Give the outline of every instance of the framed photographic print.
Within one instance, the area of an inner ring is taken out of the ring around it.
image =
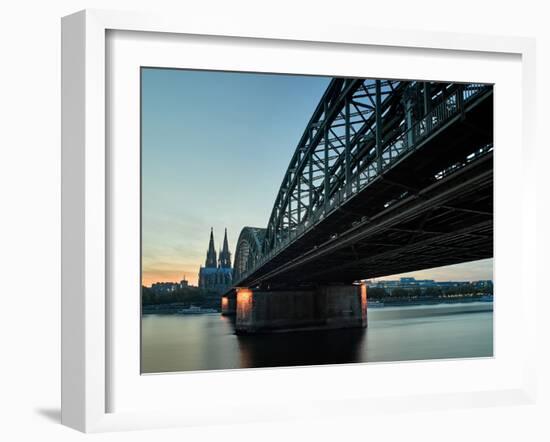
[[[492,298],[493,291],[493,85],[194,70],[141,67],[142,373],[177,371],[493,356]],[[367,334],[367,309],[371,320]]]
[[[85,431],[189,425],[352,414],[417,407],[451,407],[530,401],[534,386],[529,339],[534,315],[526,245],[534,244],[532,212],[515,210],[507,201],[528,203],[534,182],[525,175],[522,189],[506,179],[531,159],[530,123],[534,50],[532,40],[414,32],[403,33],[336,27],[326,35],[313,28],[256,28],[237,23],[220,27],[200,21],[180,23],[165,17],[86,10],[63,19],[63,424]]]

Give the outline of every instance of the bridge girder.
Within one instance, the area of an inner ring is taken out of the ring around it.
[[[233,281],[239,281],[246,270],[255,266],[261,255],[262,247],[265,236],[266,228],[244,227],[241,231],[237,242],[236,251],[234,260]]]

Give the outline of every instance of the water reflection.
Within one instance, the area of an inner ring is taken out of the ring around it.
[[[255,335],[235,335],[238,345],[240,360],[240,367],[245,368],[308,365],[347,363],[358,360],[366,329],[345,329],[343,330],[327,330],[321,331],[317,330],[259,334]],[[232,332],[235,333],[235,317],[224,317]]]
[[[186,316],[180,315],[144,315],[142,319],[142,372],[149,373],[263,367],[332,364],[357,362],[388,361],[493,356],[493,322],[492,303],[471,303],[467,305],[450,305],[395,308],[370,309],[368,313],[369,328],[365,329],[307,331],[239,336],[235,334],[234,319],[215,314]]]
[[[362,342],[366,331],[362,329],[348,329],[346,330],[306,331],[270,334],[237,336],[240,355],[241,367],[246,368],[257,367],[312,365],[346,363],[357,361]]]

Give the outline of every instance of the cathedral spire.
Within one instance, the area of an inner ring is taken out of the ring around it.
[[[230,268],[231,266],[231,255],[229,251],[229,249],[227,237],[227,229],[226,227],[223,243],[223,247],[221,252],[220,253],[220,259],[221,267],[226,268]]]
[[[229,250],[227,236],[227,228],[225,228],[225,232],[224,236],[223,245],[222,253],[229,253]]]
[[[214,244],[213,228],[211,228],[210,238],[209,243],[209,247],[207,253],[205,265],[205,267],[216,267],[217,265],[217,258],[215,249]]]
[[[200,266],[199,273],[199,287],[220,294],[226,293],[231,288],[233,272],[231,265],[231,254],[229,248],[227,237],[227,230],[226,228],[223,243],[218,256],[216,253],[214,242],[213,228],[211,228],[210,238],[208,250],[206,256],[206,260],[205,267]]]

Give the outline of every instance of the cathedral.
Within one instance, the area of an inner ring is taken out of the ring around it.
[[[199,277],[199,287],[220,293],[221,294],[228,290],[232,284],[232,280],[233,270],[231,264],[231,255],[229,251],[227,236],[227,229],[225,229],[225,234],[222,249],[217,256],[214,244],[213,227],[211,230],[209,245],[206,256],[205,266],[200,266]]]

